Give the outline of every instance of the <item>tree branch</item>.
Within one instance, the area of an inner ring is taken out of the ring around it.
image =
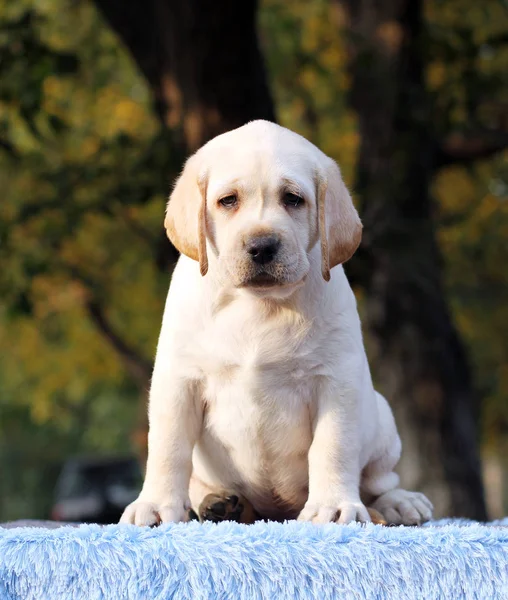
[[[0,148],[4,150],[10,157],[14,159],[19,160],[20,156],[16,148],[8,141],[4,139],[0,139]]]
[[[438,168],[454,164],[468,164],[476,160],[487,158],[508,148],[508,132],[504,131],[481,130],[476,132],[464,133],[455,133],[451,135],[440,144],[437,151],[436,164]]]
[[[151,376],[152,366],[149,361],[141,356],[123,340],[114,329],[108,320],[101,305],[96,300],[88,300],[85,305],[90,318],[98,329],[105,337],[111,345],[117,352],[141,387],[146,388],[148,382]]]
[[[508,44],[508,33],[504,32],[486,39],[481,45],[496,46],[505,45],[503,44]]]

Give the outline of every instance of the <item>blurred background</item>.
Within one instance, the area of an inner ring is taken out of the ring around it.
[[[113,521],[139,488],[146,451],[146,398],[166,292],[177,253],[164,236],[163,217],[166,198],[186,156],[211,137],[255,118],[273,119],[309,138],[340,163],[365,225],[362,247],[346,269],[357,294],[376,385],[386,394],[396,414],[404,449],[400,470],[404,484],[429,494],[439,516],[497,517],[508,513],[508,6],[507,0],[242,0],[0,0],[0,522],[21,517]]]

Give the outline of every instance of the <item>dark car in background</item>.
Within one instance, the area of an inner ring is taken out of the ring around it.
[[[69,459],[65,462],[58,479],[55,490],[55,499],[51,514],[51,519],[59,521],[106,524],[118,522],[124,508],[138,496],[142,483],[142,475],[139,463],[135,457],[81,457]]]

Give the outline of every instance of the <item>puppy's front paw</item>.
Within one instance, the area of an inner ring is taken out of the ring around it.
[[[201,521],[209,521],[213,522],[232,521],[245,524],[251,524],[255,522],[256,518],[256,514],[251,503],[243,497],[225,492],[221,494],[208,494],[203,500],[198,511],[198,516]]]
[[[298,521],[309,521],[313,523],[322,523],[337,522],[341,524],[346,524],[354,521],[365,523],[372,521],[366,507],[360,502],[349,502],[345,501],[334,505],[330,503],[322,504],[307,503],[298,518]]]
[[[147,526],[151,527],[160,525],[162,523],[188,521],[189,515],[188,509],[183,502],[175,503],[165,503],[147,502],[139,499],[126,507],[119,523],[128,524],[134,524],[140,526]]]
[[[412,492],[401,489],[396,489],[385,493],[378,498],[373,504],[374,508],[383,514],[388,524],[395,525],[420,525],[432,518],[433,505],[424,494],[416,492]]]

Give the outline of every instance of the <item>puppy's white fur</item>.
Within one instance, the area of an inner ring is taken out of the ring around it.
[[[336,165],[307,140],[275,124],[257,121],[213,139],[189,160],[171,198],[166,223],[170,237],[183,253],[174,271],[163,318],[150,393],[149,453],[145,483],[138,500],[126,509],[121,521],[140,525],[185,520],[190,505],[196,510],[206,493],[224,490],[244,495],[263,518],[296,518],[316,522],[369,520],[364,501],[381,511],[391,523],[415,524],[430,519],[432,506],[424,495],[397,489],[399,479],[393,470],[402,450],[392,413],[385,399],[374,390],[364,348],[355,298],[340,264],[354,252],[360,240],[360,222]],[[268,265],[255,265],[245,243],[261,234],[275,234],[282,244],[274,260]],[[326,229],[319,229],[318,190],[326,189]],[[287,192],[304,198],[297,208],[283,203]],[[235,207],[222,207],[220,199],[233,195],[237,200]],[[327,260],[332,268],[330,283],[325,282]]]

